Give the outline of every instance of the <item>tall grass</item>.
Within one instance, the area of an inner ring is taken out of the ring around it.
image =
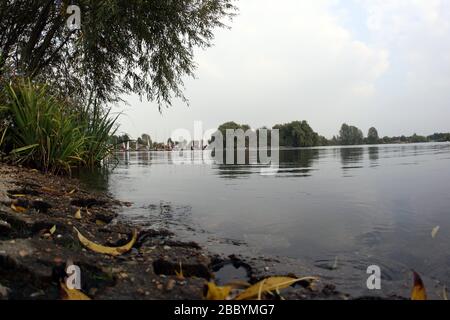
[[[35,84],[29,81],[21,81],[15,84],[7,86],[5,90],[5,95],[3,108],[10,120],[11,124],[4,137],[9,145],[9,157],[12,162],[31,166],[46,172],[59,173],[71,172],[73,167],[92,167],[98,165],[103,158],[107,156],[109,149],[108,140],[115,123],[116,119],[110,119],[109,112],[102,113],[100,107],[96,106],[93,112],[87,108],[76,108],[68,103],[63,101],[51,94],[48,86]]]

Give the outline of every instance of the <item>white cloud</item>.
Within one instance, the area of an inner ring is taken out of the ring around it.
[[[448,87],[450,76],[450,26],[450,1],[428,0],[352,0],[361,9],[357,16],[367,24],[353,22],[349,27],[341,18],[352,19],[351,1],[325,0],[284,0],[280,1],[260,0],[242,0],[238,2],[240,14],[231,24],[232,30],[221,30],[216,33],[215,47],[199,52],[196,57],[199,67],[196,73],[198,79],[186,81],[186,94],[192,103],[190,109],[179,103],[159,116],[156,106],[130,99],[134,107],[128,111],[133,123],[125,121],[124,130],[137,134],[144,131],[160,135],[168,136],[172,130],[182,127],[190,128],[195,120],[202,120],[207,128],[232,120],[260,126],[300,119],[307,119],[317,131],[328,136],[336,134],[341,123],[345,121],[355,124],[366,130],[373,124],[381,129],[381,134],[400,134],[415,130],[419,133],[429,133],[434,130],[450,130],[442,115],[450,115],[445,105],[450,99]],[[355,38],[358,33],[368,36]],[[403,118],[407,111],[408,119]]]

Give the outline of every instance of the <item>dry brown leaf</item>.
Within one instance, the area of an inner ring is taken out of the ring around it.
[[[417,272],[413,271],[414,280],[414,284],[413,289],[411,295],[411,300],[427,300],[427,296],[425,287],[423,282],[420,276]]]
[[[264,293],[278,290],[282,289],[287,288],[297,282],[304,281],[308,281],[317,280],[317,277],[306,277],[297,279],[290,277],[269,277],[253,285],[236,297],[236,300],[246,300],[253,299],[259,297]]]
[[[16,212],[19,213],[23,213],[27,211],[27,209],[23,207],[19,206],[16,206],[13,202],[11,205],[11,209]]]
[[[97,244],[97,243],[91,241],[82,235],[78,230],[79,229],[74,228],[74,229],[77,233],[79,239],[82,244],[87,248],[95,252],[113,256],[118,256],[123,254],[131,250],[137,239],[137,231],[133,229],[133,233],[131,241],[127,244],[123,246],[119,247],[109,247]]]
[[[228,286],[220,287],[215,284],[216,283],[210,282],[208,283],[207,284],[207,291],[206,300],[225,300],[228,298],[232,288]]]
[[[70,289],[62,282],[60,283],[61,289],[61,296],[63,300],[91,300],[89,297],[80,291],[75,289]]]

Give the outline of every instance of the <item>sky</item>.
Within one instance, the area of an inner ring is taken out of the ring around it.
[[[426,135],[436,132],[450,132],[450,0],[241,0],[236,2],[240,12],[229,25],[232,29],[216,29],[214,46],[205,50],[197,50],[195,58],[197,64],[196,79],[185,78],[185,94],[191,105],[175,100],[172,107],[159,112],[157,104],[140,99],[134,95],[122,97],[128,102],[115,106],[113,110],[124,112],[120,119],[120,132],[126,132],[135,138],[142,133],[149,133],[155,141],[166,141],[175,130],[184,129],[194,132],[194,121],[202,121],[203,130],[214,129],[228,120],[247,124],[254,128],[289,122],[295,120],[307,120],[315,131],[329,138],[337,134],[342,123],[356,125],[366,133],[374,125],[381,136],[410,135],[414,133]]]

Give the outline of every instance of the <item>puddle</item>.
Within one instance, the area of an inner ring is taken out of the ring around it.
[[[245,268],[241,267],[236,268],[236,267],[231,264],[229,264],[222,267],[217,273],[216,271],[215,276],[216,282],[220,285],[224,285],[231,282],[240,281],[246,281],[248,280],[247,271]]]

